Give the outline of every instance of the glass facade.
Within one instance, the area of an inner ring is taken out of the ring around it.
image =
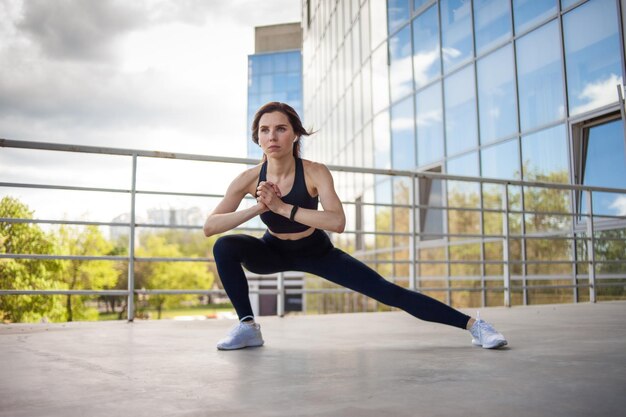
[[[319,132],[310,140],[307,157],[329,164],[363,167],[437,172],[493,178],[626,188],[626,151],[618,88],[624,81],[623,1],[607,0],[342,0],[334,1],[310,0],[310,23],[303,26],[304,120]],[[429,231],[428,245],[416,248],[415,259],[468,261],[468,265],[420,265],[417,272],[426,286],[427,276],[440,278],[504,272],[501,265],[487,265],[482,272],[469,264],[472,259],[503,259],[503,246],[497,242],[452,243],[452,239],[439,239],[440,246],[433,246],[437,233],[502,233],[503,223],[500,215],[428,208],[414,220],[422,233]],[[574,216],[530,216],[522,212],[526,208],[585,213],[585,197],[564,192],[545,193],[533,187],[509,187],[508,206],[521,212],[509,218],[510,231],[546,233],[569,225],[576,231],[584,229],[584,219],[572,220]],[[419,180],[416,190],[420,203],[479,209],[502,208],[501,187],[462,183]],[[342,200],[402,204],[412,187],[387,177],[337,173]],[[407,232],[409,223],[401,210],[377,207],[373,224],[377,231]],[[592,201],[597,213],[626,214],[626,196],[597,192]],[[400,240],[376,235],[376,259],[402,260],[407,251]],[[509,248],[511,259],[531,259],[547,251],[537,241],[513,241]],[[512,273],[544,275],[542,268],[512,266]],[[555,258],[580,249],[577,243],[567,242]]]
[[[255,112],[264,104],[271,101],[278,101],[288,103],[300,114],[302,114],[302,59],[300,50],[272,52],[248,55],[248,93],[247,126],[251,127]],[[261,158],[262,154],[260,148],[247,138],[248,148],[247,154],[249,158]]]

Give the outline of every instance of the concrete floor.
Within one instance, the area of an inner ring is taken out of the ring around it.
[[[492,351],[471,346],[469,333],[445,326],[421,322],[402,312],[260,318],[266,347],[227,352],[215,350],[215,344],[234,322],[225,320],[183,322],[177,321],[154,321],[21,325],[0,325],[0,416],[233,416],[555,416],[626,415],[626,302],[482,309],[481,316],[495,325],[509,339],[509,348]]]

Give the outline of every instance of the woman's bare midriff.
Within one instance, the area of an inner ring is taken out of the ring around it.
[[[294,233],[275,233],[268,229],[269,233],[274,236],[282,240],[297,240],[310,236],[315,230],[316,229],[312,227],[302,232]]]

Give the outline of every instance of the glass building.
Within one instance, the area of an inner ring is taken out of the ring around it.
[[[259,27],[255,28],[255,54],[248,56],[248,93],[247,126],[250,127],[255,113],[265,102],[276,101],[289,103],[302,115],[302,66],[301,43],[301,23],[292,23]],[[262,154],[261,149],[247,138],[248,157],[261,159]]]
[[[626,2],[617,0],[304,0],[303,5],[303,52],[304,121],[319,132],[309,140],[306,156],[329,164],[444,173],[457,175],[626,188],[626,156],[623,111],[620,99],[624,76],[624,21]],[[404,178],[339,172],[335,174],[341,199],[356,204],[357,210],[349,209],[349,225],[358,230],[407,232],[407,213],[401,208],[359,206],[359,202],[406,204],[410,184]],[[486,242],[458,244],[439,238],[443,233],[482,233],[502,226],[490,221],[490,212],[475,212],[464,217],[452,210],[420,210],[418,259],[453,260],[501,256],[503,248]],[[495,203],[488,185],[431,181],[420,188],[419,203],[432,206],[445,205],[486,209]],[[391,259],[406,259],[408,236],[373,234],[362,241],[358,233],[345,243],[351,247]],[[419,277],[469,277],[478,274],[473,265],[449,264],[420,265]],[[626,196],[595,192],[592,203],[596,214],[626,215]],[[571,212],[585,212],[587,202],[578,193],[556,192],[540,203]],[[529,189],[512,188],[510,205],[523,211],[541,199]],[[394,281],[405,282],[408,266],[394,263],[377,267]],[[626,221],[599,222],[597,228],[624,233]],[[519,250],[527,260],[542,250],[528,241]],[[531,233],[536,225],[529,217],[510,226]],[[502,265],[482,265],[482,275],[501,275]],[[566,245],[562,248],[564,256],[579,249]],[[574,227],[572,217],[561,222]],[[532,265],[522,272],[532,277]],[[496,297],[486,304],[502,303]]]

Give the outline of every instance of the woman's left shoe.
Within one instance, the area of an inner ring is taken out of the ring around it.
[[[508,343],[502,334],[495,330],[492,325],[478,318],[469,330],[473,337],[472,344],[476,346],[480,346],[487,349],[496,349],[504,346]]]

